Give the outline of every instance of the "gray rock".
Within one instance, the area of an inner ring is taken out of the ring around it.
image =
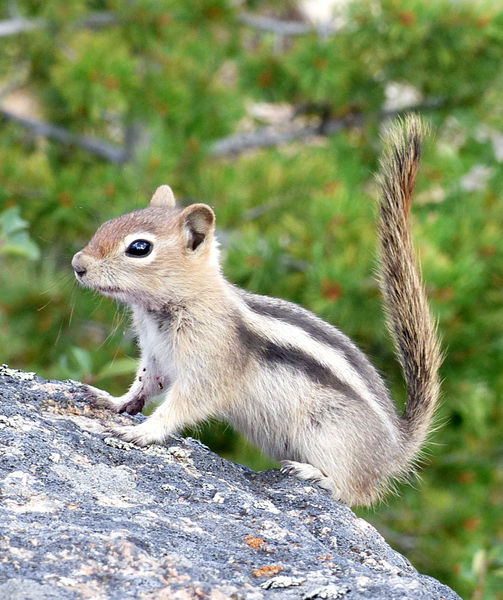
[[[344,506],[333,501],[326,492],[274,471],[258,473],[223,459],[193,439],[172,438],[164,445],[141,449],[107,435],[104,427],[112,422],[130,422],[139,419],[111,414],[88,406],[80,383],[41,380],[37,376],[1,367],[0,376],[0,596],[3,600],[88,599],[224,600],[297,599],[453,599],[459,596],[432,578],[419,574],[405,558],[390,548],[375,529]]]

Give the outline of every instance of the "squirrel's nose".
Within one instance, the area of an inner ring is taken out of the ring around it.
[[[72,266],[74,270],[77,277],[81,277],[86,274],[87,270],[85,266],[83,261],[81,252],[79,252],[73,257],[72,262]]]

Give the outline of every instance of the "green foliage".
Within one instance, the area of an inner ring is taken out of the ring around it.
[[[383,324],[381,301],[373,273],[375,264],[374,171],[380,147],[378,118],[390,84],[412,85],[424,102],[436,133],[428,146],[421,171],[412,221],[429,293],[446,349],[443,404],[420,484],[400,487],[400,493],[372,511],[360,511],[418,567],[454,587],[465,598],[503,599],[503,401],[503,247],[501,240],[503,217],[501,156],[503,11],[498,3],[409,0],[353,1],[346,24],[327,37],[313,33],[283,40],[240,23],[234,2],[222,0],[135,0],[18,1],[22,16],[46,20],[47,26],[0,40],[0,86],[23,73],[22,90],[33,105],[34,117],[66,128],[78,136],[97,137],[119,146],[127,142],[123,126],[140,133],[133,160],[118,166],[79,148],[34,136],[7,120],[0,121],[0,341],[3,361],[51,377],[81,379],[121,394],[130,383],[137,353],[128,326],[127,311],[75,284],[69,261],[102,221],[145,204],[158,184],[170,182],[182,203],[204,201],[215,207],[228,279],[250,290],[299,302],[342,329],[360,344],[387,379],[399,405],[405,400],[402,378]],[[219,159],[210,155],[215,139],[263,123],[244,115],[251,100],[285,102],[331,118],[362,115],[362,124],[334,135]],[[224,424],[209,424],[195,432],[220,453],[260,469],[273,464]],[[265,8],[291,19],[284,3],[256,0],[243,7],[257,12]],[[117,21],[99,28],[84,25],[93,11],[111,11]],[[0,19],[8,17],[7,8],[1,8]]]
[[[5,210],[0,216],[0,254],[23,257],[29,259],[34,260],[38,259],[40,254],[39,249],[35,243],[30,238],[27,229],[29,224],[21,218],[18,205]]]

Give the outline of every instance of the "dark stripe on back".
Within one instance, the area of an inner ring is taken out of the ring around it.
[[[298,348],[278,344],[257,333],[248,327],[238,314],[235,318],[235,324],[240,342],[245,349],[263,363],[270,363],[289,367],[304,374],[313,382],[334,390],[340,395],[354,402],[363,401],[353,388],[336,376],[332,370]]]
[[[361,375],[371,391],[384,406],[388,406],[389,395],[385,385],[375,368],[371,364],[363,352],[344,334],[333,326],[323,321],[302,307],[286,301],[253,294],[237,288],[239,294],[249,309],[258,314],[274,318],[302,329],[314,339],[331,347],[340,352],[357,373]]]

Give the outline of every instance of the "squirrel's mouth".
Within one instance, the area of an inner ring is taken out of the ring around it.
[[[116,287],[108,286],[93,286],[95,290],[99,292],[104,295],[111,296],[115,296],[122,293],[124,291]]]
[[[115,300],[129,305],[134,304],[148,306],[145,295],[137,293],[131,290],[125,290],[119,287],[111,286],[95,285],[81,279],[79,281],[84,285],[101,294],[107,297],[113,298]]]
[[[120,288],[112,286],[107,286],[95,285],[82,277],[78,276],[77,278],[79,282],[83,285],[92,289],[104,295],[114,297],[124,292]]]

